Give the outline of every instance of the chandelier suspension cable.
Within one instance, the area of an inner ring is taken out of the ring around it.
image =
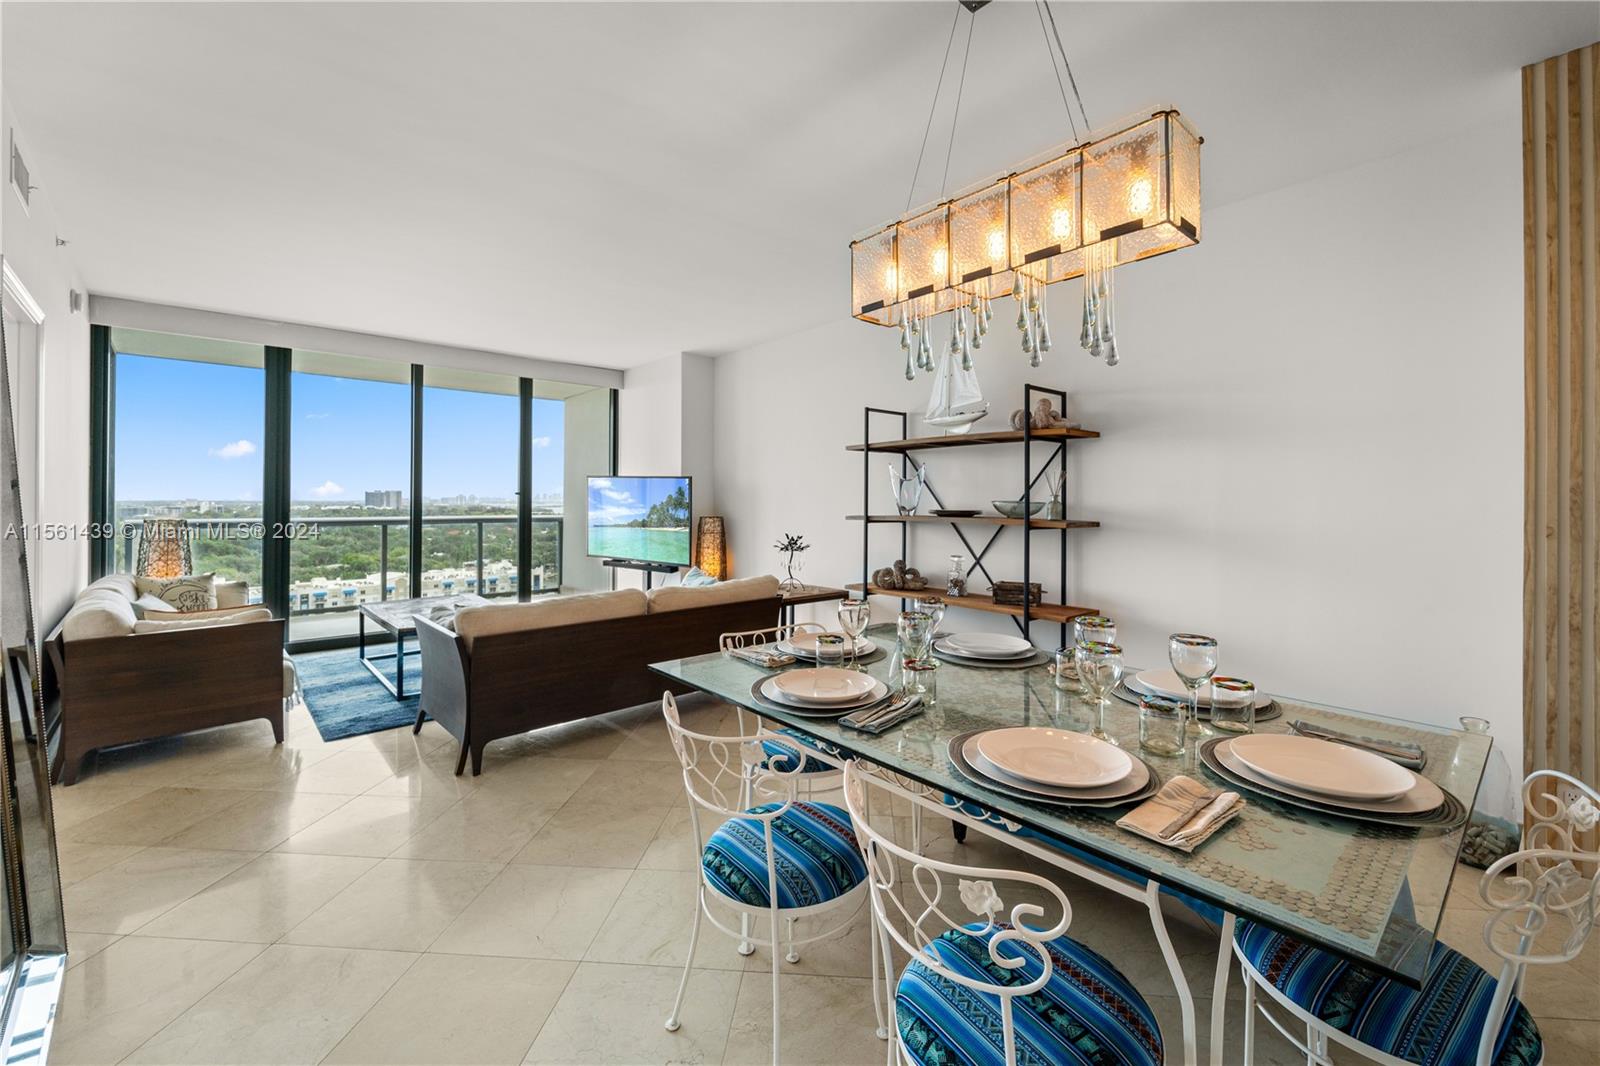
[[[1092,131],[1081,97],[1061,40],[1058,27],[1048,0],[1041,0],[1046,14],[1049,19],[1051,30],[1065,67],[1070,84],[1085,126],[1085,136],[1089,135]]]
[[[942,89],[942,81],[947,69],[950,52],[958,23],[961,7],[958,3],[952,23],[948,40],[929,114],[906,202],[905,211],[909,211],[914,195],[931,128],[936,112],[937,105]]]
[[[1045,43],[1061,97],[1073,134],[1074,143],[1078,142],[1077,122],[1073,115],[1071,105],[1067,97],[1066,87],[1062,80],[1060,68],[1055,50],[1051,45],[1040,0],[1033,0],[1041,29],[1041,41]]]
[[[948,175],[964,89],[964,82],[970,55],[970,49],[977,15],[973,12],[969,18],[969,29],[958,86],[958,91],[954,106],[949,140],[939,196],[943,199],[947,187]]]

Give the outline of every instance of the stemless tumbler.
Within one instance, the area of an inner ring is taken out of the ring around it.
[[[1235,733],[1253,733],[1255,720],[1256,690],[1252,682],[1235,677],[1215,676],[1211,680],[1211,713],[1210,722],[1215,729]]]
[[[819,635],[816,639],[816,662],[818,667],[842,667],[845,659],[846,638],[838,634],[828,633]]]
[[[1176,756],[1184,753],[1186,744],[1186,732],[1185,728],[1186,708],[1182,702],[1155,695],[1144,695],[1140,701],[1140,747],[1147,752],[1162,756]]]

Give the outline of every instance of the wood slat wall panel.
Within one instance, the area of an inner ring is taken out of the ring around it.
[[[1600,343],[1600,229],[1597,225],[1597,194],[1600,190],[1600,42],[1523,69],[1525,336],[1524,769],[1560,769],[1589,782],[1600,782],[1600,739],[1596,736],[1600,683],[1595,661],[1600,652]]]

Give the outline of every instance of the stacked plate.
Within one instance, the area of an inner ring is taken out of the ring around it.
[[[835,667],[815,667],[789,670],[756,681],[752,691],[760,701],[793,714],[815,717],[838,717],[874,704],[886,698],[889,692],[887,684],[863,672]]]
[[[1160,779],[1146,763],[1114,745],[1085,734],[1045,727],[1013,727],[970,732],[951,738],[948,755],[956,770],[964,777],[987,788],[1022,800],[1066,806],[1114,806],[1143,800],[1160,788]]]
[[[1018,637],[995,634],[952,634],[937,638],[933,643],[933,651],[938,657],[960,665],[1007,668],[1036,665],[1041,653],[1028,641]]]
[[[1228,782],[1294,806],[1382,824],[1437,827],[1457,824],[1467,816],[1462,804],[1425,777],[1369,751],[1349,745],[1314,738],[1284,734],[1254,734],[1203,743],[1200,754],[1207,767]]]
[[[841,636],[841,634],[823,634],[811,631],[793,633],[790,637],[776,643],[775,648],[780,652],[813,662],[817,657],[817,641],[820,636],[827,635]],[[877,650],[877,644],[864,636],[856,639],[854,653],[858,658],[869,656]]]
[[[1175,672],[1169,669],[1143,671],[1125,678],[1113,691],[1113,695],[1126,702],[1137,705],[1142,696],[1153,695],[1179,701],[1187,704],[1189,700],[1188,692]],[[1272,698],[1258,692],[1256,699],[1256,721],[1262,721],[1279,717],[1283,713]],[[1210,717],[1209,697],[1206,690],[1202,689],[1199,701],[1199,715],[1203,720]]]

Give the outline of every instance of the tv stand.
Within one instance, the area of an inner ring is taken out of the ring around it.
[[[644,575],[645,588],[649,590],[652,586],[652,574],[675,574],[680,567],[674,565],[622,559],[604,559],[602,565],[618,569],[630,569],[642,571]]]

